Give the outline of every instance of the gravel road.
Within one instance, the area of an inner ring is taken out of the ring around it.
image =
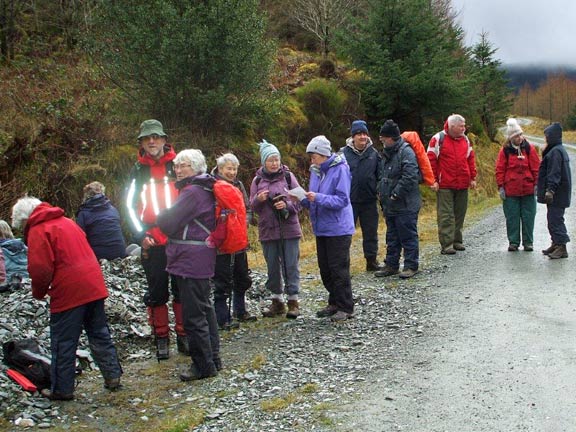
[[[431,287],[422,300],[431,306],[429,319],[422,337],[409,340],[406,349],[390,353],[392,361],[372,375],[369,384],[363,386],[356,401],[342,407],[338,420],[339,431],[540,431],[576,431],[576,425],[576,303],[576,270],[573,243],[569,244],[569,259],[550,260],[539,252],[551,243],[547,234],[545,205],[538,205],[535,233],[535,252],[508,252],[503,213],[498,208],[465,233],[466,251],[453,257],[438,256],[430,261],[430,271],[420,276],[420,282]],[[573,240],[576,236],[576,210],[573,206],[566,213],[567,226]],[[572,157],[572,173],[576,171]]]

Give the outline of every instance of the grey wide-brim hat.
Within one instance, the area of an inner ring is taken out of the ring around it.
[[[140,132],[137,139],[140,140],[141,138],[153,135],[157,135],[163,137],[167,137],[167,135],[163,129],[163,125],[157,120],[152,119],[148,120],[144,120],[140,126]]]

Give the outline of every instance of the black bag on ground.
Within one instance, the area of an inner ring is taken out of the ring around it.
[[[51,384],[50,373],[50,360],[43,355],[37,342],[33,339],[23,339],[5,342],[2,347],[3,351],[3,362],[9,367],[19,372],[35,384],[38,389],[50,388]]]

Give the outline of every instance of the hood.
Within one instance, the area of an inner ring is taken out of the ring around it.
[[[199,175],[187,177],[183,179],[176,182],[175,185],[176,189],[180,191],[185,187],[189,185],[196,185],[205,188],[212,189],[214,184],[215,178],[209,174],[204,173]]]
[[[176,153],[173,148],[169,143],[164,146],[164,155],[157,161],[151,157],[145,152],[143,148],[140,148],[138,152],[138,162],[144,165],[154,166],[155,165],[163,165],[175,159]]]
[[[19,239],[0,239],[0,244],[5,254],[7,253],[13,255],[17,255],[23,251],[27,251],[27,248],[23,242]]]
[[[373,143],[370,137],[368,137],[366,146],[363,151],[362,149],[361,151],[355,148],[353,144],[353,139],[354,138],[350,137],[346,139],[346,146],[351,148],[356,154],[360,155],[364,153],[369,147],[373,146]]]
[[[51,220],[59,218],[64,216],[65,214],[64,210],[58,207],[51,206],[49,203],[43,202],[37,206],[31,214],[26,224],[24,231],[24,241],[27,242],[28,233],[31,227],[45,222]]]
[[[85,201],[81,206],[81,208],[88,208],[92,209],[101,208],[103,209],[107,208],[110,202],[108,198],[103,194],[98,194],[94,196]]]
[[[320,176],[325,173],[331,168],[338,165],[343,164],[347,165],[347,161],[343,154],[339,153],[334,153],[325,161],[319,166],[313,165],[310,167],[310,171]]]
[[[239,186],[240,182],[240,181],[237,177],[235,180],[231,182],[226,179],[220,175],[219,176],[217,167],[214,167],[211,171],[210,173],[214,178],[218,180],[222,180],[232,184],[233,185],[237,187]]]

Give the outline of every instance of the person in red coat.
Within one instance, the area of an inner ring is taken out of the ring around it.
[[[468,204],[468,188],[476,189],[476,173],[475,154],[468,138],[465,134],[466,124],[464,117],[458,114],[452,114],[447,118],[443,130],[434,135],[429,142],[427,153],[435,177],[435,181],[431,188],[437,192],[437,217],[439,241],[442,255],[454,255],[458,251],[465,251],[462,231]]]
[[[503,201],[503,209],[506,220],[507,237],[509,242],[508,251],[517,251],[521,243],[525,251],[533,252],[533,237],[536,209],[535,190],[537,183],[540,161],[536,148],[524,138],[522,130],[516,119],[510,118],[507,122],[506,134],[507,138],[498,155],[495,172],[500,197]]]
[[[82,328],[86,333],[92,354],[104,378],[104,387],[110,390],[117,390],[120,386],[120,378],[122,371],[110,334],[104,309],[104,300],[109,296],[100,266],[81,228],[72,220],[64,216],[63,210],[32,197],[23,197],[15,204],[12,211],[12,227],[24,229],[24,240],[28,247],[28,269],[32,282],[32,294],[35,299],[42,300],[48,295],[50,299],[51,379],[51,390],[43,389],[43,395],[53,400],[73,400],[74,387],[76,351]]]

